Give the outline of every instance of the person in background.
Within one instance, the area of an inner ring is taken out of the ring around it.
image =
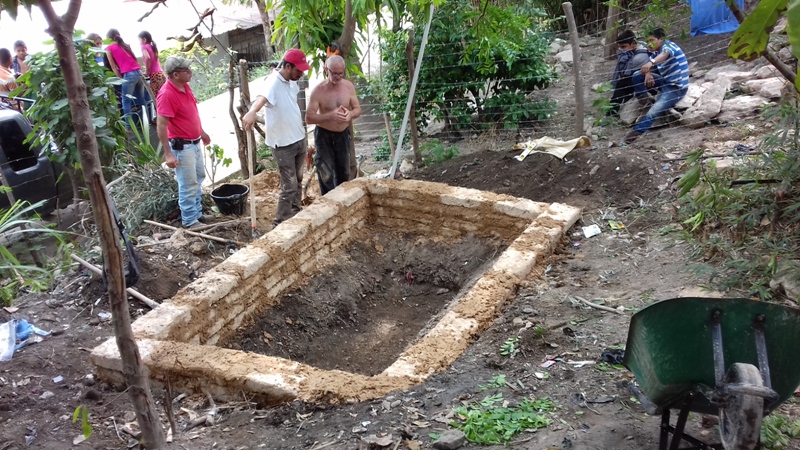
[[[0,92],[11,92],[19,86],[16,82],[16,74],[13,69],[13,65],[11,52],[5,48],[0,48]]]
[[[688,61],[683,51],[674,43],[665,39],[665,33],[663,29],[657,28],[649,34],[647,42],[652,56],[633,76],[633,84],[637,100],[643,105],[648,105],[650,97],[648,91],[654,89],[658,91],[658,98],[645,115],[626,136],[623,143],[627,145],[633,143],[636,139],[649,130],[656,119],[675,105],[688,93],[689,79]],[[657,73],[652,69],[657,67]]]
[[[613,108],[608,112],[612,115],[618,115],[620,106],[627,101],[634,97],[634,90],[632,78],[633,73],[640,69],[642,65],[649,61],[649,53],[646,47],[636,41],[635,35],[632,30],[623,30],[618,36],[617,64],[613,76],[613,80],[614,90],[610,101]]]
[[[111,69],[116,76],[123,79],[122,92],[121,100],[126,129],[130,131],[131,125],[129,120],[133,107],[137,105],[143,108],[146,103],[144,81],[140,67],[136,58],[130,46],[122,38],[118,30],[114,29],[110,29],[106,35],[115,42],[106,48],[106,55]]]
[[[281,186],[276,214],[273,224],[274,228],[301,211],[303,168],[307,147],[305,130],[303,124],[301,112],[297,102],[299,87],[297,82],[310,67],[303,52],[298,49],[289,49],[284,56],[279,70],[273,71],[267,78],[265,96],[258,95],[250,109],[242,118],[243,127],[250,131],[254,126],[257,112],[265,106],[266,145],[273,148],[273,156],[278,166]]]
[[[27,46],[23,41],[19,40],[14,43],[14,47],[15,57],[13,58],[12,65],[14,72],[21,75],[29,71],[30,67],[24,62],[27,57]]]
[[[315,125],[316,164],[321,193],[323,195],[350,179],[351,162],[350,147],[350,121],[360,116],[362,110],[353,84],[345,78],[345,61],[340,55],[332,55],[327,60],[325,66],[328,77],[311,91],[309,104],[306,113],[306,123]]]
[[[157,95],[166,80],[159,61],[158,50],[157,46],[153,41],[151,34],[146,31],[141,31],[138,36],[140,41],[142,52],[142,60],[146,74],[149,80],[150,89],[153,95]],[[146,93],[148,107],[147,108],[148,117],[152,124],[153,118],[150,106],[150,92]]]
[[[92,41],[96,48],[103,48],[103,41],[100,35],[96,33],[90,33],[87,37],[88,40]],[[94,57],[95,61],[100,65],[105,66],[105,53],[103,52],[101,53],[96,53]]]
[[[157,95],[157,128],[158,136],[164,150],[164,159],[167,166],[174,169],[178,185],[178,203],[181,213],[181,219],[183,227],[191,229],[213,220],[213,216],[202,214],[202,184],[205,177],[203,146],[209,145],[211,141],[209,136],[202,127],[196,99],[189,84],[192,78],[191,61],[187,59],[173,56],[166,59],[164,66],[168,79]]]

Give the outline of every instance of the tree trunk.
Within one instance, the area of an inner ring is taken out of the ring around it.
[[[272,26],[271,19],[267,10],[265,2],[262,0],[254,0],[255,7],[258,8],[262,21],[262,25],[264,33],[266,46],[266,60],[271,60],[275,52],[272,42]]]
[[[355,34],[356,22],[353,12],[353,7],[352,0],[345,0],[345,11],[342,35],[337,40],[341,50],[340,54],[346,61],[349,57],[350,51],[353,44]]]
[[[233,123],[235,133],[237,140],[237,152],[240,164],[241,172],[243,179],[249,178],[249,171],[247,161],[247,139],[245,131],[240,125],[239,120],[236,115],[234,107],[235,89],[235,78],[234,62],[232,58],[229,62],[229,81],[228,85],[229,97],[229,114]],[[240,113],[243,115],[247,111]]]
[[[617,26],[617,22],[619,19],[620,7],[616,4],[610,3],[608,7],[608,12],[606,20],[606,38],[604,50],[604,57],[609,58],[613,57],[615,55],[617,48],[616,42],[619,30]]]
[[[80,10],[81,0],[70,0],[67,13],[60,17],[54,11],[50,0],[39,0],[38,3],[49,25],[48,32],[54,38],[64,79],[66,83],[69,103],[80,158],[91,202],[94,219],[98,229],[108,287],[108,293],[112,311],[115,334],[123,365],[123,371],[139,425],[142,431],[142,444],[148,449],[162,449],[165,445],[164,433],[154,404],[137,345],[132,332],[126,292],[122,252],[117,229],[110,206],[110,197],[106,189],[99,161],[98,147],[85,87],[78,64],[73,39],[74,25]]]
[[[248,64],[246,60],[239,60],[240,94],[240,111],[242,118],[249,110],[251,103],[248,76]],[[252,129],[245,132],[244,164],[242,166],[242,171],[243,179],[247,179],[254,174],[250,173],[249,167],[255,167],[257,158],[255,150],[251,153],[247,151],[247,143],[251,142],[255,143],[255,131]],[[242,155],[240,146],[240,161]]]
[[[409,116],[409,122],[414,158],[414,163],[415,167],[422,167],[422,156],[419,149],[419,141],[415,110],[415,101],[412,101]],[[409,31],[409,36],[406,45],[406,53],[409,75],[409,80],[413,79],[415,69],[414,54],[413,55],[415,34],[413,27]]]

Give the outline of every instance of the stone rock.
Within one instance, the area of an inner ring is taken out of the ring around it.
[[[647,112],[645,108],[639,106],[638,101],[632,100],[622,104],[620,108],[619,113],[620,121],[627,125],[631,125],[635,123],[640,115],[645,112]]]
[[[779,34],[784,32],[787,26],[788,22],[788,21],[787,17],[783,16],[776,22],[776,23],[772,30],[771,34]]]
[[[562,63],[573,63],[574,61],[571,46],[566,46],[567,47],[571,47],[569,48],[558,53],[557,52],[556,58]]]
[[[782,97],[782,90],[788,81],[782,77],[773,77],[770,78],[746,81],[745,85],[747,92],[758,95],[767,99],[774,99]]]
[[[800,301],[800,261],[792,260],[779,263],[778,268],[774,277],[770,282],[770,287],[773,291],[782,292],[790,299],[794,301]]]
[[[778,57],[783,61],[789,63],[794,61],[794,56],[792,53],[791,48],[789,46],[782,48],[778,53]]]
[[[698,70],[691,74],[690,73],[690,77],[693,78],[699,79],[703,79],[707,73],[707,71],[705,70]]]
[[[96,380],[93,374],[87,374],[83,379],[83,384],[86,386],[93,386],[96,382]]]
[[[98,390],[91,388],[90,388],[84,392],[83,397],[89,400],[96,401],[98,401],[102,399],[102,395]]]
[[[705,77],[706,81],[715,81],[724,73],[732,82],[741,81],[753,76],[750,72],[742,72],[742,68],[734,64],[730,64],[723,66],[713,67],[706,73]],[[747,74],[747,78],[735,79],[729,75],[735,73],[741,73],[740,76],[744,76],[744,74]]]
[[[742,82],[756,78],[755,74],[751,72],[747,71],[732,71],[728,72],[724,72],[718,73],[715,79],[709,81],[715,81],[720,78],[724,77],[728,78],[731,82],[735,83]],[[709,80],[708,73],[704,79]]]
[[[44,391],[39,397],[40,400],[47,400],[53,397],[54,397],[55,394],[53,392],[49,391]]]
[[[699,63],[696,61],[692,61],[694,62],[689,63],[688,69],[690,76],[691,76],[699,70]]]
[[[459,430],[449,430],[442,433],[437,441],[433,443],[433,447],[440,450],[454,450],[459,448],[465,444],[466,440],[465,434]]]
[[[550,45],[550,55],[554,55],[560,52],[562,47],[563,46],[559,43],[554,41]]]
[[[680,121],[681,115],[676,109],[672,108],[663,114],[653,123],[652,128],[658,128],[672,125],[676,124]]]
[[[684,125],[694,128],[698,128],[703,126],[705,122],[716,116],[720,113],[725,95],[730,87],[731,81],[726,77],[719,77],[682,116],[680,122]]]
[[[408,173],[412,171],[414,167],[412,163],[407,159],[403,159],[399,167],[401,173]]]
[[[192,254],[197,255],[201,255],[206,253],[207,251],[207,246],[204,242],[200,241],[196,242],[194,242],[189,246],[189,250]]]
[[[742,95],[723,101],[720,114],[716,118],[721,122],[733,122],[749,116],[755,115],[759,110],[760,106],[768,102],[764,98],[757,96]]]
[[[691,107],[701,96],[707,89],[697,84],[690,83],[687,93],[674,107],[677,110],[682,111],[687,109]]]
[[[758,69],[755,73],[756,77],[760,79],[764,79],[779,76],[780,74],[776,68],[771,65],[765,65]]]

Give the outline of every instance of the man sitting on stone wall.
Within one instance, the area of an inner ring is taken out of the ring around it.
[[[639,137],[650,129],[656,119],[678,103],[687,94],[689,83],[689,77],[688,62],[684,53],[677,45],[666,39],[664,29],[657,28],[649,34],[647,41],[651,54],[650,61],[644,64],[639,71],[635,72],[632,79],[636,97],[642,106],[647,105],[651,100],[648,90],[656,89],[659,94],[655,103],[651,106],[646,114],[633,128],[624,139],[623,144],[631,144]],[[658,69],[658,74],[651,70],[654,65]]]

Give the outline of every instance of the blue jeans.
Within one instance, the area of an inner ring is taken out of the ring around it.
[[[659,91],[659,95],[656,101],[651,107],[646,114],[633,128],[635,131],[644,133],[650,129],[656,119],[662,114],[674,106],[686,95],[689,87],[680,88],[674,85],[666,83],[662,76],[652,73],[655,84],[653,87]],[[635,92],[636,98],[646,96],[648,89],[645,84],[645,77],[640,71],[636,71],[633,75],[633,85]]]
[[[201,202],[202,192],[201,186],[205,178],[204,163],[204,157],[202,147],[200,143],[196,144],[184,144],[183,150],[171,150],[178,161],[178,165],[175,169],[175,173],[178,185],[178,202],[181,213],[182,225],[185,227],[191,226],[198,221],[202,214],[202,206]]]
[[[131,127],[128,119],[134,105],[139,105],[142,109],[146,103],[145,94],[146,91],[141,71],[136,70],[124,73],[122,78],[125,82],[122,86],[122,96],[121,100],[125,124],[126,129]],[[138,119],[131,119],[136,123],[141,123],[141,114]]]

